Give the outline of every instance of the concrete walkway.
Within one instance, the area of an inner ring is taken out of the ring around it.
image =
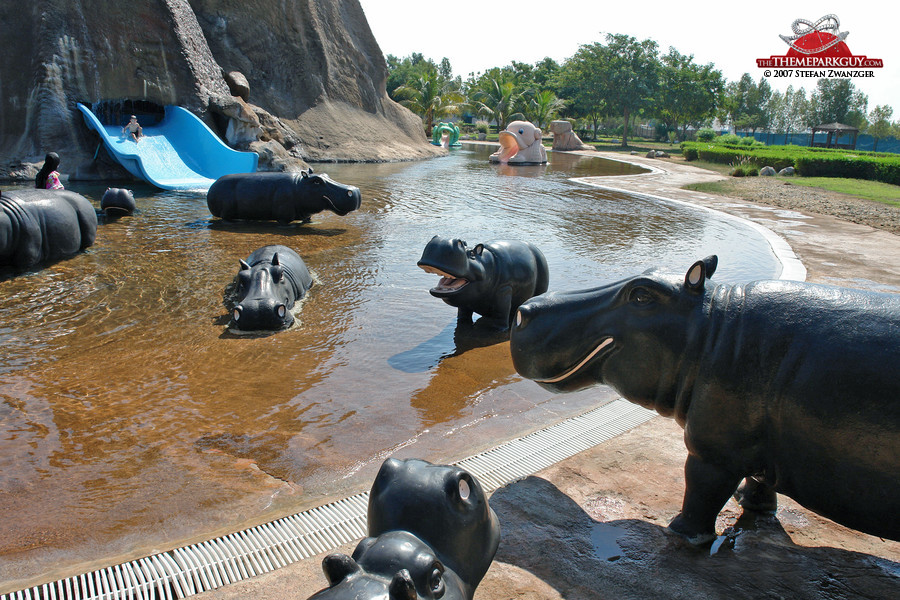
[[[681,429],[671,421],[658,416],[640,427],[495,492],[490,501],[502,524],[502,542],[497,556],[475,596],[476,600],[548,600],[678,598],[694,600],[721,598],[789,598],[793,599],[900,598],[900,544],[849,530],[807,511],[786,497],[780,497],[777,516],[742,520],[740,509],[732,500],[718,519],[721,535],[710,551],[697,551],[666,532],[665,526],[680,509],[683,490],[683,464],[686,456]],[[649,175],[590,178],[590,184],[685,201],[733,214],[766,226],[787,241],[806,267],[810,281],[900,293],[900,236],[820,215],[811,215],[678,189],[687,183],[717,179],[722,176],[684,164],[632,156],[627,160],[656,169]],[[208,599],[301,599],[326,586],[319,556],[271,573],[197,596]],[[621,153],[592,153],[622,161]],[[340,550],[350,554],[353,543]]]

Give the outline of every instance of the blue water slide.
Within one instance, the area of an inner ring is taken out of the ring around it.
[[[218,178],[226,174],[256,172],[259,155],[252,152],[241,152],[228,147],[206,124],[190,111],[178,106],[165,106],[165,117],[157,125],[143,126],[143,136],[137,144],[130,136],[126,137],[122,132],[123,124],[103,125],[89,107],[79,103],[78,107],[83,114],[87,125],[99,133],[111,156],[133,175],[160,188],[169,190],[206,189]]]

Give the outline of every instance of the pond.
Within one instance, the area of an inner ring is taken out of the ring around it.
[[[659,266],[682,272],[696,260],[714,252],[721,257],[715,279],[732,282],[778,276],[780,264],[759,232],[741,222],[684,206],[608,192],[572,181],[571,177],[635,173],[628,164],[555,153],[545,167],[513,167],[488,164],[490,148],[472,146],[426,162],[391,164],[333,164],[314,167],[362,190],[362,208],[344,217],[322,212],[308,225],[224,224],[209,216],[204,193],[162,192],[135,184],[136,215],[100,224],[96,244],[83,254],[35,272],[0,282],[0,594],[11,581],[38,576],[46,580],[120,561],[226,533],[367,489],[381,462],[388,456],[414,456],[438,462],[452,462],[577,414],[615,397],[605,387],[556,396],[515,374],[506,342],[491,335],[454,335],[456,311],[427,293],[438,280],[415,265],[431,236],[458,237],[472,245],[496,238],[532,241],[548,257],[551,291],[590,287]],[[304,258],[317,280],[293,328],[273,335],[239,336],[227,331],[229,304],[224,292],[238,270],[238,261],[266,243],[291,246]],[[98,204],[105,186],[72,183],[69,187]]]

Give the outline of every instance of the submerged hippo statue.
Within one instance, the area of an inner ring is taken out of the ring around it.
[[[43,264],[71,256],[94,244],[98,223],[96,212],[89,200],[75,192],[62,190],[24,189],[0,192],[0,266],[10,266],[21,271]]]
[[[108,188],[101,199],[100,208],[108,217],[115,217],[133,214],[136,207],[135,199],[132,191],[124,188]]]
[[[257,249],[245,260],[240,260],[240,269],[235,279],[236,303],[232,312],[232,326],[243,331],[277,330],[290,326],[294,319],[292,312],[295,302],[303,298],[313,284],[313,280],[302,258],[290,248],[280,245],[271,245]]]
[[[327,210],[343,216],[359,208],[361,200],[360,192],[357,187],[341,184],[329,178],[327,174],[316,174],[311,169],[299,173],[263,172],[224,175],[216,180],[209,189],[207,195],[207,204],[212,215],[227,220],[275,220],[285,224],[295,220],[308,222],[312,214]]]
[[[545,258],[539,249],[530,243],[504,240],[487,242],[469,249],[464,241],[434,236],[426,246],[417,265],[427,272],[442,276],[439,284],[430,290],[431,295],[458,309],[458,320],[464,324],[471,324],[473,312],[484,316],[487,324],[502,330],[507,330],[517,307],[526,300],[547,290],[549,281],[549,269]]]
[[[520,306],[511,335],[511,352],[516,371],[551,390],[569,391],[604,382],[631,401],[675,419],[683,427],[688,456],[685,468],[685,494],[682,509],[668,527],[698,545],[714,539],[716,516],[733,493],[746,510],[775,510],[776,492],[786,494],[809,509],[851,528],[900,541],[900,360],[900,295],[874,293],[837,287],[785,281],[759,281],[742,285],[708,285],[717,263],[715,256],[696,262],[682,278],[653,271],[593,289],[539,296]]]
[[[315,594],[310,600],[422,600],[427,599],[470,600],[493,560],[500,541],[499,523],[481,486],[473,476],[459,467],[433,464],[417,459],[389,459],[383,463],[371,489],[368,510],[368,536],[359,542],[352,556],[333,554],[324,559],[323,568],[330,586]]]
[[[542,142],[542,132],[531,123],[527,121],[512,121],[505,130],[499,133],[499,140],[501,148],[496,152],[490,155],[489,160],[494,163],[527,165],[542,164],[547,163],[547,154]]]

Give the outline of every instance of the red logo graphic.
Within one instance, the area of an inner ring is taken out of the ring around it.
[[[844,41],[850,32],[840,32],[840,21],[836,15],[828,14],[813,22],[803,19],[798,19],[793,22],[791,28],[794,34],[791,36],[779,35],[790,47],[785,55],[773,55],[768,58],[757,58],[757,67],[762,68],[792,68],[807,69],[836,68],[883,68],[883,61],[862,55],[854,55]]]

